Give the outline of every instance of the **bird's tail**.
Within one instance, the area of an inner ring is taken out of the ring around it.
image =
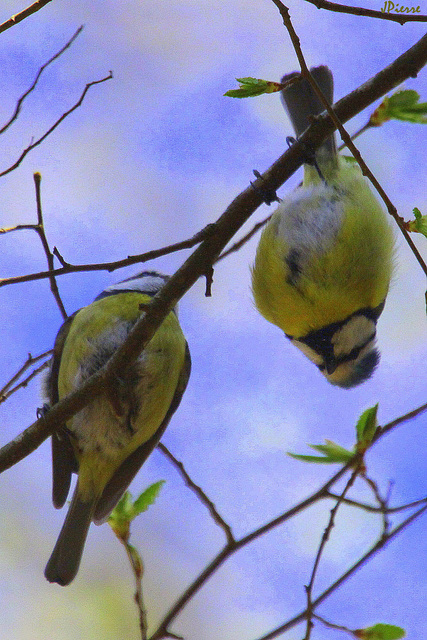
[[[318,115],[326,109],[311,86],[309,82],[305,79],[297,72],[293,73],[286,75],[282,78],[282,84],[294,77],[300,78],[281,91],[282,102],[287,112],[298,138],[304,132],[311,123],[310,117]],[[333,104],[333,75],[329,68],[325,66],[321,66],[309,69],[313,77],[330,104]],[[327,163],[332,163],[336,166],[336,152],[335,136],[333,135],[322,144],[316,152],[316,159],[321,168]]]
[[[50,582],[55,582],[63,586],[67,585],[73,580],[77,573],[80,563],[89,527],[91,522],[96,500],[85,502],[81,500],[79,493],[79,489],[77,484],[67,515],[53,551],[47,564],[45,570],[45,577]]]

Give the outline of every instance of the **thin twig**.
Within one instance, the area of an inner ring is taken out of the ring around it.
[[[359,128],[356,132],[351,135],[351,140],[353,141],[361,135],[367,131],[372,128],[374,128],[374,125],[372,125],[369,120],[366,124]],[[343,142],[338,148],[339,152],[346,148],[346,144]]]
[[[382,513],[382,507],[372,505],[348,498],[344,498],[343,501],[347,505],[356,507],[368,512],[373,513]],[[387,507],[386,512],[389,514],[396,513],[427,503],[427,497],[417,500],[401,505],[394,507]],[[334,499],[335,500],[339,498],[339,495],[332,492],[327,492],[326,498]]]
[[[48,360],[31,372],[27,377],[14,387],[13,387],[7,392],[0,395],[0,403],[3,403],[5,401],[13,394],[21,388],[25,388],[31,380],[39,374],[50,365]]]
[[[50,250],[46,235],[44,229],[43,217],[42,210],[40,185],[41,187],[41,174],[37,172],[33,176],[35,185],[38,223],[35,229],[40,239],[46,256],[48,268],[51,272],[54,268],[54,261],[52,252]],[[55,276],[51,275],[49,278],[51,291],[58,306],[64,321],[68,316],[59,293],[58,287],[56,281]]]
[[[124,546],[135,580],[135,590],[134,599],[138,609],[139,615],[139,623],[141,635],[141,640],[147,640],[147,634],[148,628],[146,611],[144,603],[142,582],[144,571],[144,565],[139,551],[129,542],[130,534],[130,525],[133,517],[119,517],[117,518],[113,515],[108,521],[109,525],[121,544]]]
[[[383,522],[383,535],[386,535],[390,527],[390,522],[388,518],[388,514],[390,513],[388,503],[388,497],[384,499],[383,497],[382,497],[376,482],[365,474],[361,474],[361,476],[366,482],[371,489],[379,505],[379,512],[381,513]]]
[[[384,537],[383,536],[372,546],[370,550],[366,553],[354,564],[317,597],[312,603],[314,608],[323,602],[345,582],[363,566],[384,547],[387,545],[414,521],[426,512],[427,504],[406,519],[392,530]],[[294,627],[305,619],[307,614],[306,609],[265,635],[256,640],[272,640],[278,637],[286,631]]]
[[[162,452],[172,463],[176,468],[189,488],[194,491],[199,499],[207,508],[213,520],[224,532],[228,543],[232,545],[235,541],[231,528],[219,514],[213,502],[208,497],[204,491],[191,479],[182,462],[179,461],[169,450],[163,443],[159,443],[157,446]]]
[[[59,125],[63,120],[81,105],[89,89],[93,86],[104,82],[113,78],[111,70],[108,75],[98,80],[87,83],[78,101],[67,111],[39,138],[35,141],[29,144],[22,152],[18,159],[9,167],[1,172],[0,173],[0,177],[4,176],[17,168],[21,163],[28,153],[41,144]]]
[[[0,25],[0,33],[1,33],[20,22],[29,16],[33,14],[38,11],[50,2],[52,0],[38,0],[19,13],[14,15],[9,19],[1,24]]]
[[[35,88],[44,70],[54,61],[59,57],[70,47],[81,32],[84,26],[80,26],[74,34],[64,46],[44,64],[40,68],[32,84],[18,100],[14,112],[8,121],[0,129],[0,135],[5,132],[8,128],[17,118],[20,112],[23,103],[28,96]]]
[[[354,483],[363,466],[363,458],[360,458],[355,464],[356,466],[346,484],[335,505],[331,510],[329,520],[325,529],[315,558],[309,583],[305,588],[307,599],[306,633],[304,640],[309,640],[311,636],[311,631],[313,626],[312,619],[314,609],[312,599],[312,595],[315,579],[323,552],[335,523],[335,519],[338,511],[346,495]]]
[[[59,268],[47,271],[9,278],[0,279],[0,287],[12,284],[48,278],[52,276],[57,276],[77,272],[85,272],[103,270],[110,272],[130,265],[143,263],[168,254],[185,249],[191,248],[212,236],[215,232],[215,224],[209,224],[205,228],[198,232],[191,238],[156,250],[152,250],[142,254],[131,256],[121,260],[111,262],[79,265],[74,265],[66,262],[55,246],[53,253],[56,256],[63,266]],[[17,229],[15,226],[4,230],[0,229],[0,233],[5,232],[13,231]],[[34,229],[34,225],[19,225],[23,228],[28,229]]]
[[[333,12],[345,13],[360,16],[392,21],[400,23],[402,25],[406,22],[427,22],[427,16],[416,13],[394,14],[387,12],[339,4],[328,0],[305,0],[314,5],[319,9],[324,9]]]
[[[14,231],[27,230],[35,230],[37,225],[33,224],[19,224],[12,227],[6,227],[0,228],[0,234],[4,234],[9,233]]]
[[[40,360],[51,355],[52,349],[34,357],[29,353],[27,359],[24,363],[18,370],[10,379],[0,390],[0,397],[3,397],[9,390],[19,379],[27,369]]]
[[[144,570],[142,559],[137,549],[127,541],[122,541],[129,559],[135,579],[135,594],[134,598],[138,608],[141,637],[141,640],[146,640],[148,628],[146,611],[144,603],[142,585],[142,581]]]
[[[317,619],[318,620],[324,625],[329,628],[349,633],[352,636],[353,640],[355,636],[354,631],[344,626],[335,624],[329,621],[315,613],[313,613],[313,618]]]
[[[149,640],[159,640],[164,637],[169,626],[189,601],[195,594],[226,560],[239,550],[294,516],[296,513],[300,513],[323,497],[327,492],[347,471],[351,463],[341,469],[317,491],[306,499],[302,501],[276,518],[261,526],[235,542],[226,544],[224,548],[218,553],[178,599],[163,619],[156,631],[155,631]]]
[[[377,441],[381,437],[385,434],[392,430],[396,426],[413,418],[427,411],[427,402],[413,410],[399,417],[383,426],[378,428],[373,439],[373,443]]]
[[[270,214],[268,217],[261,221],[255,224],[251,230],[238,241],[235,243],[228,249],[222,253],[220,255],[215,262],[218,262],[226,257],[232,253],[237,251],[257,233],[257,231],[267,224],[267,223],[271,218]]]

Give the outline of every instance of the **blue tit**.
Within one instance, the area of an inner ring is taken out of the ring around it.
[[[359,167],[338,155],[334,137],[330,137],[315,153],[315,163],[304,165],[304,177],[302,185],[282,200],[261,235],[252,272],[252,287],[256,308],[267,320],[282,329],[291,342],[309,358],[332,384],[347,388],[360,384],[371,376],[379,361],[379,353],[375,347],[376,325],[385,303],[393,268],[394,236],[386,215],[365,181]],[[295,82],[282,90],[282,99],[297,135],[301,135],[314,117],[325,109],[308,82],[295,72],[283,78],[282,83],[297,77]],[[331,71],[325,65],[310,70],[329,103],[333,103],[333,79]]]
[[[63,585],[70,584],[78,570],[86,538],[91,521],[100,524],[105,520],[158,442],[179,405],[190,375],[191,361],[187,344],[174,309],[168,315],[134,363],[118,375],[111,399],[108,394],[98,396],[52,435],[53,483],[53,503],[56,508],[63,507],[69,491],[72,473],[78,473],[78,480],[68,512],[54,549],[45,569],[46,580]],[[93,303],[81,309],[67,319],[60,329],[55,342],[53,358],[45,386],[49,403],[54,404],[75,390],[104,365],[121,345],[151,299],[165,283],[167,276],[147,271],[111,286],[101,293]]]

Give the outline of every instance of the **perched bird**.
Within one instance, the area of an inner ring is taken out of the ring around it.
[[[63,585],[69,584],[77,574],[90,522],[102,523],[118,501],[141,466],[155,447],[180,402],[188,381],[191,365],[189,350],[174,310],[170,312],[134,363],[118,375],[112,394],[101,394],[52,434],[53,484],[53,503],[56,508],[63,507],[69,491],[72,472],[78,473],[78,480],[68,512],[54,549],[45,569],[46,580]],[[168,278],[156,272],[147,271],[111,286],[101,293],[93,303],[79,310],[65,321],[57,335],[51,367],[45,383],[47,397],[51,406],[79,387],[94,373],[102,367],[122,344],[130,331],[143,312],[143,308],[159,290]]]
[[[387,216],[368,186],[358,166],[338,156],[334,137],[330,137],[315,153],[315,161],[304,165],[304,183],[282,200],[261,235],[252,272],[252,289],[257,309],[266,319],[279,327],[286,335],[319,369],[332,384],[347,388],[360,384],[371,376],[380,358],[375,346],[376,323],[384,307],[393,268],[394,237]],[[301,135],[310,124],[310,119],[325,110],[308,81],[295,72],[283,78],[282,82],[298,78],[282,90],[282,99],[297,135]],[[329,103],[333,103],[333,79],[331,71],[324,65],[310,71]]]

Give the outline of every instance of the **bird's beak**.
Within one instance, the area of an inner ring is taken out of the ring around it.
[[[339,364],[334,358],[332,358],[325,361],[325,366],[327,374],[329,375],[333,374],[336,370]]]

